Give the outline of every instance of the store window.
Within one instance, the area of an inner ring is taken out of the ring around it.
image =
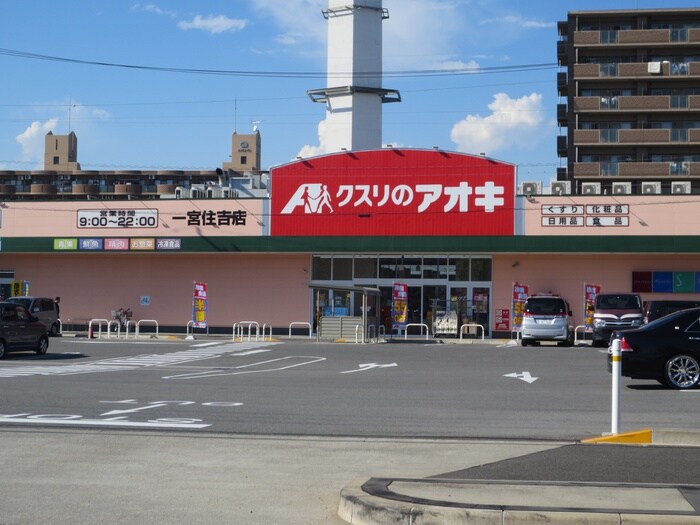
[[[471,281],[490,281],[492,277],[492,268],[491,259],[483,258],[472,258],[471,261]]]
[[[332,259],[330,256],[314,256],[312,260],[312,280],[331,280]]]
[[[333,259],[332,271],[333,279],[336,280],[352,280],[352,265],[353,261],[351,257],[347,257],[343,258],[337,257]]]
[[[354,278],[364,278],[377,279],[377,257],[357,257],[354,261]]]
[[[450,264],[449,281],[470,281],[470,259],[467,258],[459,259],[450,258]]]
[[[443,279],[447,278],[447,258],[425,258],[423,266],[423,279]]]
[[[379,279],[395,279],[396,277],[397,267],[400,262],[400,258],[394,257],[388,258],[379,258]]]

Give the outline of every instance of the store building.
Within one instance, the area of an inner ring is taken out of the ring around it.
[[[584,325],[586,287],[612,292],[639,292],[643,299],[700,298],[700,201],[694,200],[694,133],[698,83],[693,56],[699,30],[683,24],[700,18],[700,10],[641,11],[572,13],[560,29],[559,58],[568,70],[558,88],[567,101],[559,120],[568,130],[559,151],[567,157],[568,166],[551,188],[518,179],[515,165],[482,156],[432,149],[368,147],[363,141],[381,139],[376,107],[398,100],[398,92],[382,89],[379,76],[364,86],[355,78],[308,94],[327,103],[334,123],[347,129],[336,137],[336,152],[261,170],[261,134],[233,134],[231,160],[216,171],[83,171],[78,161],[76,136],[47,135],[44,171],[0,172],[0,292],[7,296],[12,282],[28,281],[30,294],[60,298],[63,324],[83,328],[90,319],[109,318],[113,309],[131,307],[137,320],[156,320],[162,328],[182,332],[195,317],[194,283],[207,286],[206,323],[210,330],[231,333],[234,324],[246,321],[273,327],[274,333],[286,333],[293,322],[317,326],[320,317],[368,316],[391,332],[391,290],[396,282],[407,286],[408,322],[427,325],[431,333],[456,336],[463,325],[480,324],[487,336],[511,337],[517,328],[516,291],[561,294],[571,303],[574,325]],[[361,41],[379,43],[381,22],[387,15],[379,0],[356,5],[352,1],[331,0],[325,16],[347,33],[374,36]],[[359,289],[378,290],[378,302],[364,303]],[[644,191],[644,184],[663,180],[660,191]],[[675,62],[688,63],[687,74],[674,72]],[[376,59],[382,48],[373,45],[364,50]],[[359,115],[333,109],[358,105]],[[681,183],[691,182],[689,193],[673,190]],[[354,23],[350,15],[369,23],[369,28]],[[675,107],[676,94],[688,104]]]

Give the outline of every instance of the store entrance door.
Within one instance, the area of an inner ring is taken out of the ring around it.
[[[489,335],[489,316],[490,288],[486,287],[482,287],[450,286],[448,293],[448,309],[453,319],[456,318],[457,328],[457,336],[459,336],[462,325],[473,325],[477,324],[483,326],[485,336]],[[481,335],[481,330],[475,327],[471,327],[464,330],[464,334],[476,334]]]

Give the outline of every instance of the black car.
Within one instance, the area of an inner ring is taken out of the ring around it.
[[[700,307],[700,301],[676,300],[651,300],[645,304],[645,309],[643,323],[648,323],[671,313],[685,309]]]
[[[678,389],[688,389],[696,387],[700,381],[700,307],[675,312],[636,329],[613,332],[612,339],[620,339],[621,349],[621,375],[635,379],[647,379],[656,380],[670,387]],[[608,350],[608,368],[611,369],[611,354]]]
[[[0,302],[0,359],[6,357],[9,352],[20,351],[33,351],[40,355],[47,353],[49,342],[47,328],[38,318],[29,313],[25,307],[18,304],[6,302]]]

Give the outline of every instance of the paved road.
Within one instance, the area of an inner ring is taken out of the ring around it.
[[[0,384],[3,388],[3,412],[0,425],[26,425],[153,429],[274,435],[540,439],[573,440],[598,436],[610,429],[610,377],[606,370],[604,355],[594,348],[527,347],[472,344],[389,344],[379,345],[323,344],[301,342],[263,343],[234,343],[223,340],[183,342],[155,341],[121,343],[65,338],[54,339],[48,355],[16,354],[0,363]],[[700,416],[699,392],[674,392],[654,383],[623,380],[622,409],[622,431],[643,428],[694,428]]]

